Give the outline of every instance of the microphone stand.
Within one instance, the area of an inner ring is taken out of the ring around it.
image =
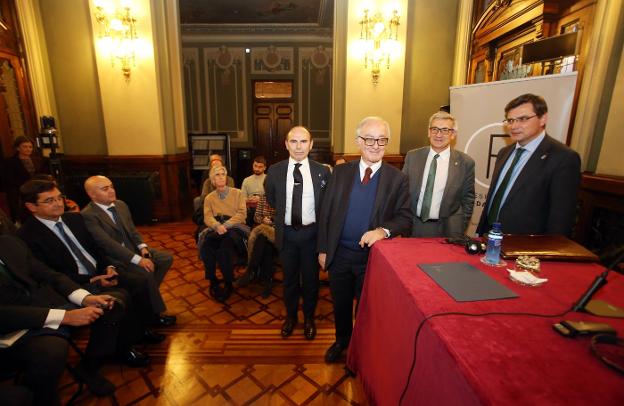
[[[623,249],[609,267],[597,277],[587,290],[581,297],[577,303],[573,306],[572,311],[580,312],[585,311],[598,316],[624,318],[624,309],[621,309],[606,302],[598,300],[591,300],[594,294],[608,282],[607,277],[611,270],[615,268],[620,262],[624,261],[624,249]]]

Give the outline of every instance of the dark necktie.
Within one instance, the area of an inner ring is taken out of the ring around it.
[[[302,174],[299,168],[301,167],[302,163],[296,163],[294,168],[293,175],[294,182],[292,195],[291,216],[291,226],[296,229],[302,225],[302,201],[303,183],[303,179]]]
[[[367,167],[365,171],[365,172],[364,176],[361,183],[365,185],[368,184],[371,178],[372,172],[372,171],[371,167]]]
[[[69,246],[70,249],[77,259],[84,267],[87,271],[89,275],[93,275],[96,273],[96,269],[92,262],[88,260],[81,250],[69,237],[64,230],[63,223],[60,221],[54,224],[65,243]]]
[[[437,168],[437,159],[439,158],[439,154],[435,154],[431,161],[425,189],[423,196],[423,200],[421,208],[421,214],[420,216],[422,221],[425,222],[429,220],[431,206],[434,187],[435,179]]]
[[[488,214],[488,224],[491,225],[498,220],[498,216],[502,203],[505,192],[507,188],[513,172],[517,164],[525,149],[521,148],[517,148],[515,152],[514,158],[504,177],[499,186],[492,200]]]
[[[112,214],[113,220],[119,231],[122,235],[124,241],[124,245],[129,249],[136,252],[136,248],[134,244],[130,238],[128,233],[125,228],[123,223],[120,218],[115,206],[110,206],[107,210]]]

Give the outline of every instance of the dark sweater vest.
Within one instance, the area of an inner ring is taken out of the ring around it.
[[[360,174],[358,169],[355,176],[349,200],[348,208],[340,239],[340,245],[353,250],[362,250],[358,243],[365,232],[369,230],[372,214],[377,192],[377,189],[380,172],[376,172],[367,185],[363,185],[360,180]]]

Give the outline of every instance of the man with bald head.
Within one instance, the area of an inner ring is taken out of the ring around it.
[[[337,362],[349,345],[353,326],[353,300],[360,299],[370,248],[379,241],[399,235],[410,236],[412,217],[407,176],[394,167],[381,161],[390,138],[390,128],[388,122],[380,117],[371,116],[363,119],[357,126],[355,141],[361,153],[361,158],[335,167],[329,182],[319,219],[318,244],[318,259],[321,266],[329,272],[330,289],[333,301],[336,332],[336,340],[326,352],[325,357],[327,363]]]
[[[281,335],[285,338],[291,335],[297,323],[299,298],[303,297],[304,337],[309,340],[315,339],[316,331],[314,316],[318,298],[319,283],[318,266],[316,259],[317,220],[325,187],[330,175],[329,169],[323,165],[308,158],[313,145],[312,135],[305,127],[298,126],[291,128],[284,143],[291,157],[271,166],[265,180],[265,192],[269,205],[276,209],[275,220],[276,233],[275,244],[281,255],[284,277],[284,298],[286,309],[286,318],[281,330]]]
[[[88,229],[98,246],[112,259],[125,265],[128,272],[138,272],[148,276],[148,289],[152,306],[155,313],[154,324],[164,326],[175,324],[175,316],[160,315],[166,308],[159,291],[159,286],[173,262],[173,257],[169,252],[152,249],[147,246],[135,226],[128,206],[122,201],[117,199],[115,190],[111,180],[104,176],[97,175],[89,178],[85,181],[85,190],[92,201],[80,212],[84,218]]]

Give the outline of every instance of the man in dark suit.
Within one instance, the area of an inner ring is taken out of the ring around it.
[[[114,353],[120,336],[119,323],[124,314],[123,306],[116,304],[126,298],[120,291],[110,295],[93,295],[79,286],[63,274],[53,271],[34,258],[24,243],[15,236],[1,235],[0,240],[0,334],[16,333],[25,329],[24,334],[9,347],[0,350],[0,363],[3,368],[10,368],[22,372],[22,383],[34,392],[36,405],[59,404],[58,383],[63,371],[68,351],[66,338],[68,333],[65,326],[91,326],[91,333],[84,357],[76,368],[76,372],[94,394],[102,396],[113,394],[115,386],[98,373],[101,358]]]
[[[356,130],[356,142],[361,152],[361,159],[349,162],[335,167],[328,186],[320,215],[318,245],[318,259],[321,266],[329,271],[330,288],[334,305],[336,340],[325,354],[325,360],[329,363],[337,361],[349,344],[352,331],[353,309],[353,300],[360,297],[370,248],[377,241],[399,235],[409,236],[412,220],[407,176],[394,167],[382,162],[386,146],[389,142],[390,132],[389,124],[380,117],[366,117],[359,124]]]
[[[112,289],[121,288],[128,291],[132,300],[131,305],[127,304],[127,316],[125,320],[129,323],[127,330],[137,332],[145,342],[158,343],[164,340],[165,336],[146,329],[145,324],[151,320],[154,313],[151,306],[148,289],[147,276],[137,273],[128,273],[118,263],[116,267],[107,260],[102,250],[97,247],[88,231],[83,218],[79,213],[64,213],[63,196],[53,181],[39,180],[32,180],[25,183],[20,189],[22,202],[32,215],[28,216],[17,234],[29,246],[35,257],[57,272],[63,273],[87,290],[96,293],[106,292]],[[144,363],[149,358],[133,348],[128,348],[127,353],[122,354],[122,358],[131,365]]]
[[[317,221],[325,186],[330,174],[329,168],[308,158],[309,153],[313,146],[313,140],[308,130],[300,125],[291,129],[287,135],[285,144],[290,155],[289,159],[277,163],[270,167],[265,182],[265,192],[269,205],[275,209],[276,245],[282,261],[284,276],[284,298],[287,315],[280,334],[285,338],[291,335],[297,323],[297,317],[299,298],[303,296],[304,335],[306,339],[313,340],[316,334],[314,315],[318,299],[319,282],[318,267],[316,260]]]
[[[494,222],[501,222],[503,233],[516,234],[558,234],[570,236],[574,222],[577,203],[577,192],[580,182],[580,157],[576,152],[547,135],[545,129],[548,119],[547,104],[541,96],[530,94],[524,94],[510,101],[505,108],[505,123],[510,137],[515,143],[501,149],[498,153],[489,192],[477,230],[480,235],[488,232]]]
[[[412,150],[407,153],[402,171],[408,176],[411,201],[411,207],[413,214],[412,237],[458,237],[463,236],[472,215],[475,196],[475,164],[473,159],[466,154],[452,149],[451,145],[456,138],[457,126],[455,118],[447,112],[439,111],[430,117],[428,135],[430,146]]]
[[[103,176],[92,176],[85,181],[85,190],[92,201],[80,212],[84,218],[88,229],[97,244],[111,259],[124,265],[128,272],[135,272],[145,275],[148,279],[149,291],[152,307],[158,316],[155,320],[156,324],[164,326],[174,325],[177,318],[160,314],[165,311],[166,307],[159,290],[160,285],[173,262],[173,256],[168,252],[148,248],[135,226],[128,207],[123,201],[117,199],[114,187],[110,179]]]

